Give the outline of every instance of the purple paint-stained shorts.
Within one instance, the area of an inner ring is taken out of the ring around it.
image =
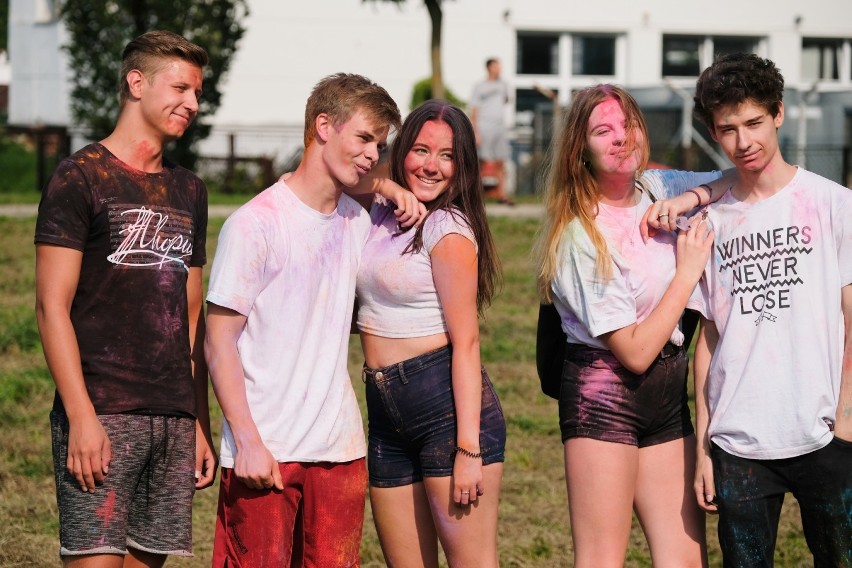
[[[638,375],[626,370],[610,351],[572,344],[567,347],[559,401],[559,415],[562,440],[580,437],[644,447],[676,440],[694,433],[687,401],[688,358],[682,349],[669,344],[644,374]]]
[[[151,553],[184,556],[192,556],[192,525],[191,506],[195,488],[195,418],[122,414],[97,415],[110,440],[112,457],[104,483],[93,492],[83,492],[74,476],[67,469],[69,423],[65,414],[54,411],[51,416],[54,467],[60,523],[61,556],[91,554],[127,554],[127,547]]]

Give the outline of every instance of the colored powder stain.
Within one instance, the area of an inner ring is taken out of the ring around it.
[[[104,526],[110,525],[114,517],[116,497],[115,490],[109,490],[105,501],[96,511],[97,516],[101,519]]]

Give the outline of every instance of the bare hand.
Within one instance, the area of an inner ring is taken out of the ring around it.
[[[424,204],[417,200],[412,192],[398,186],[398,190],[396,190],[392,199],[391,199],[396,206],[394,213],[400,226],[406,228],[419,226],[425,217],[427,210]]]
[[[274,488],[283,491],[283,484],[278,463],[263,443],[258,441],[240,448],[237,453],[234,468],[234,475],[248,487],[259,490],[266,490]]]
[[[703,273],[712,251],[714,234],[706,220],[706,210],[690,219],[688,231],[679,231],[677,242],[676,271],[693,283],[697,283]]]
[[[478,497],[484,494],[484,490],[482,484],[482,463],[481,458],[472,458],[457,452],[455,457],[452,488],[453,494],[453,501],[462,506],[473,504],[477,501]]]
[[[711,513],[718,513],[718,506],[715,500],[715,494],[714,477],[711,458],[708,454],[701,452],[696,463],[696,471],[694,483],[694,488],[695,494],[699,507],[706,512]]]
[[[215,479],[216,472],[218,461],[216,453],[212,446],[212,442],[196,420],[196,449],[195,472],[195,485],[196,489],[203,489],[212,485]]]
[[[69,472],[75,477],[83,492],[94,492],[97,485],[102,484],[108,472],[111,459],[111,443],[100,421],[95,414],[93,414],[77,422],[69,422],[68,454],[66,465]]]
[[[677,219],[681,216],[697,207],[696,196],[692,193],[688,192],[673,198],[665,200],[659,200],[651,204],[643,216],[639,226],[642,237],[645,242],[654,236],[658,230],[667,230],[672,231],[676,230]]]

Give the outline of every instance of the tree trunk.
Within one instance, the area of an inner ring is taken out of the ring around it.
[[[431,56],[432,74],[431,82],[432,90],[432,98],[437,99],[445,99],[444,85],[442,76],[441,49],[442,17],[441,0],[424,0],[429,13],[432,25],[431,36],[431,45],[430,52]]]

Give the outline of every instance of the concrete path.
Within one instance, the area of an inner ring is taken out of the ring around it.
[[[516,218],[542,218],[544,210],[541,204],[519,204],[512,206],[502,204],[490,203],[485,206],[488,216]],[[0,206],[0,217],[11,217],[16,218],[35,217],[37,213],[37,204],[6,204]],[[209,217],[228,217],[238,206],[236,205],[209,205]]]

